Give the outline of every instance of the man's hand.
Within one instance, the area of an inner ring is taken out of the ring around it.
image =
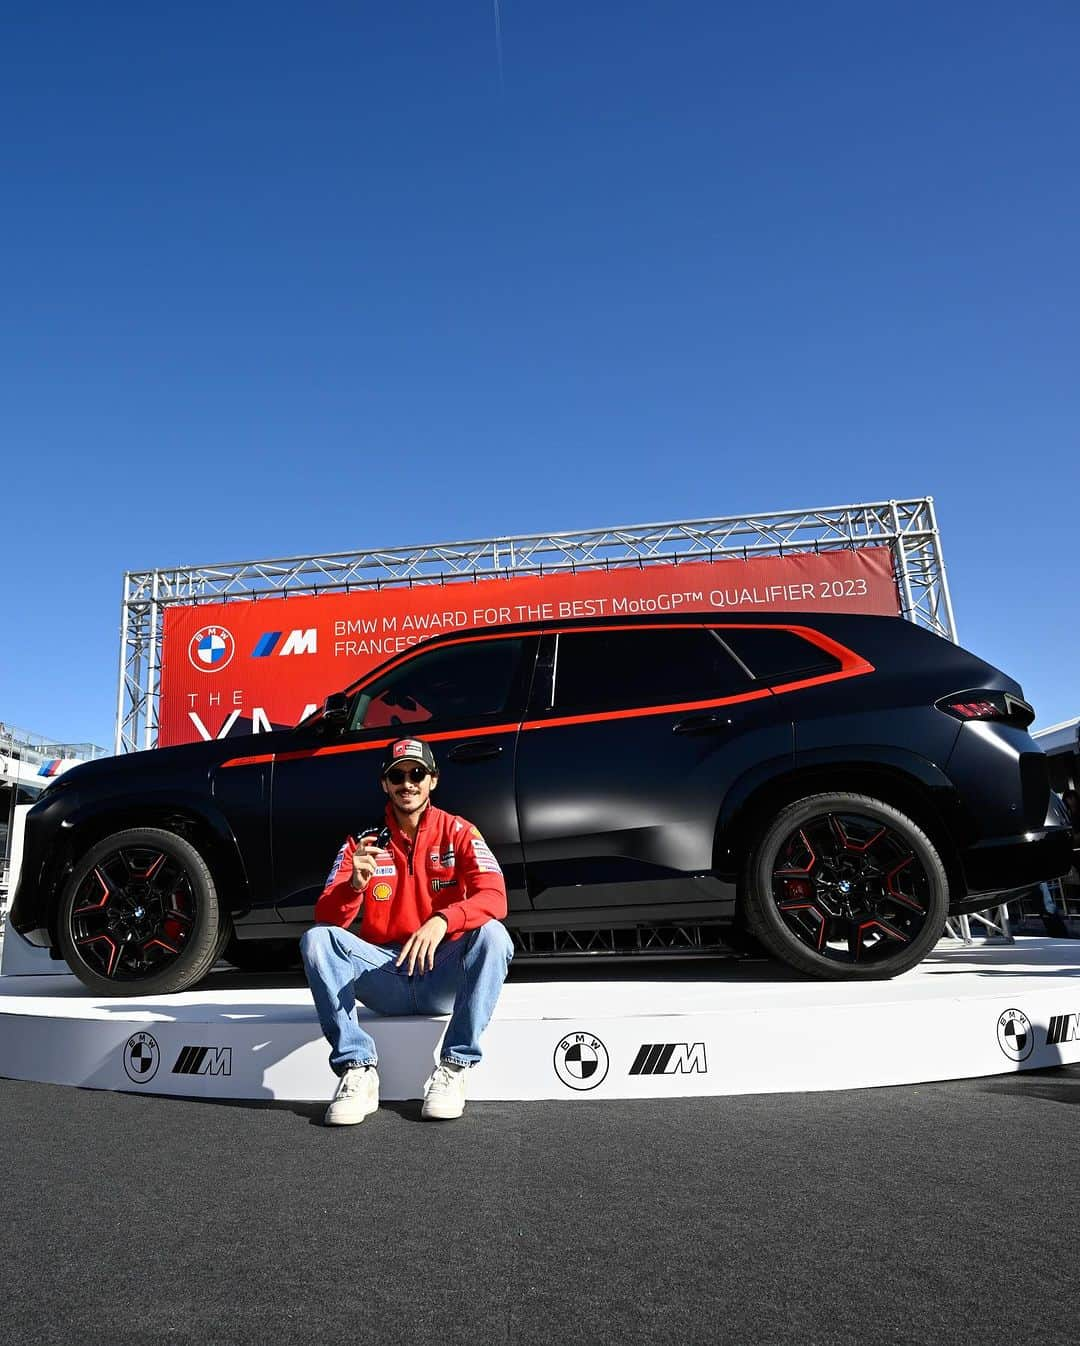
[[[448,926],[446,919],[436,913],[405,941],[395,965],[399,967],[408,959],[407,973],[411,976],[418,964],[421,975],[426,971],[433,969],[435,949],[445,936]]]
[[[373,834],[360,839],[352,858],[353,871],[351,878],[351,885],[356,891],[361,891],[374,874],[377,866],[376,856],[380,853]]]

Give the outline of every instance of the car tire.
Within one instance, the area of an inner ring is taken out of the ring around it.
[[[240,940],[234,936],[227,943],[221,956],[233,967],[243,972],[260,973],[283,972],[301,968],[301,960],[298,939],[278,940]]]
[[[816,978],[839,980],[873,980],[893,978],[918,964],[941,938],[948,912],[949,888],[945,867],[933,842],[913,820],[894,806],[867,795],[836,792],[808,796],[784,807],[761,834],[748,857],[743,874],[741,905],[748,929],[772,955],[796,970]]]
[[[233,928],[231,919],[219,907],[219,927],[211,965],[211,969],[225,956],[225,952],[233,936]]]
[[[76,863],[61,896],[57,914],[58,945],[70,969],[94,993],[117,996],[174,994],[194,987],[210,970],[219,955],[228,924],[221,913],[213,876],[201,853],[186,839],[164,829],[136,828],[114,833],[96,844]]]

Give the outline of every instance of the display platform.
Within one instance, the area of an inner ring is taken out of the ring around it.
[[[514,968],[485,1039],[485,1060],[470,1079],[470,1097],[479,1100],[648,1098],[861,1088],[1007,1073],[1080,1061],[1080,942],[1025,938],[1011,945],[962,946],[944,940],[920,968],[890,982],[828,984],[800,979],[774,964],[717,962],[527,965]],[[132,1092],[247,1100],[321,1100],[331,1095],[335,1082],[303,977],[251,978],[221,969],[196,991],[170,997],[94,998],[72,976],[0,977],[0,1075],[12,1078]],[[444,1018],[382,1018],[361,1012],[379,1047],[382,1098],[419,1098],[445,1025]]]

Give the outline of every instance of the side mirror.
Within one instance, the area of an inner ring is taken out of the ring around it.
[[[328,728],[344,728],[348,721],[350,709],[350,699],[344,692],[336,692],[327,696],[324,702],[322,720],[324,725]]]

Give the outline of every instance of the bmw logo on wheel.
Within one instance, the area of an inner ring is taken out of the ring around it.
[[[235,653],[235,642],[231,632],[221,626],[211,625],[199,629],[191,638],[188,645],[189,662],[200,672],[217,672],[227,667],[232,660]]]
[[[1024,1013],[1016,1009],[1007,1009],[1000,1016],[997,1022],[997,1035],[999,1044],[1004,1054],[1011,1060],[1018,1062],[1026,1060],[1032,1053],[1034,1046],[1034,1033],[1031,1023]]]
[[[586,1091],[596,1087],[605,1079],[609,1066],[609,1055],[603,1043],[590,1033],[571,1033],[561,1039],[554,1052],[554,1068],[559,1080],[568,1087],[577,1091]]]
[[[160,1059],[159,1047],[153,1036],[143,1031],[131,1036],[125,1044],[123,1058],[124,1069],[128,1077],[135,1083],[142,1084],[151,1080],[157,1071]]]

